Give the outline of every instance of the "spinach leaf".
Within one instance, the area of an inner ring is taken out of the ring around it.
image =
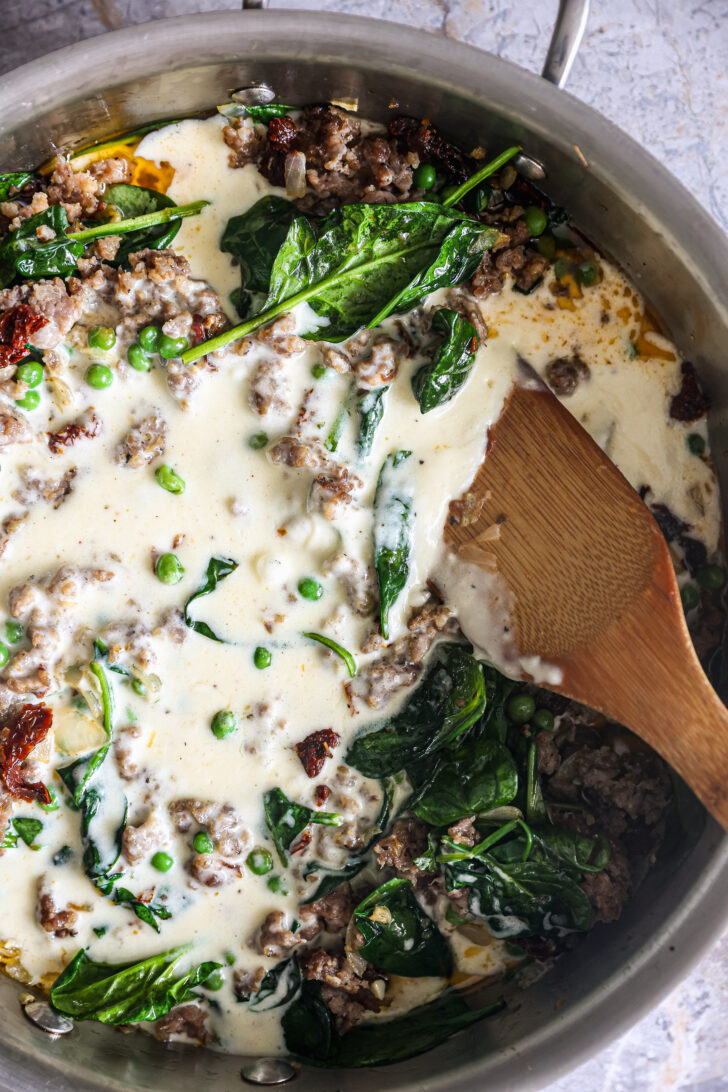
[[[389,384],[366,393],[359,399],[357,406],[360,416],[360,421],[358,435],[355,441],[355,445],[360,456],[365,457],[370,454],[376,430],[382,419],[384,411],[383,397],[389,388]]]
[[[39,848],[33,844],[35,839],[43,828],[43,823],[39,820],[32,818],[17,817],[11,818],[0,842],[0,850],[16,848],[20,839],[30,848]]]
[[[468,891],[470,912],[484,919],[490,932],[498,938],[535,935],[561,938],[572,931],[587,931],[591,923],[591,908],[588,898],[575,881],[549,864],[535,860],[501,862],[490,852],[482,856],[446,864],[445,874],[448,891],[463,888]]]
[[[64,208],[56,205],[23,220],[16,230],[7,234],[0,245],[0,288],[6,288],[18,278],[36,278],[59,276],[64,278],[76,271],[78,259],[83,255],[84,248],[83,243],[72,239],[66,234],[68,219]],[[37,228],[47,228],[54,232],[54,238],[43,242],[37,235]]]
[[[226,643],[223,638],[218,637],[204,621],[196,621],[190,617],[189,610],[190,604],[197,599],[212,593],[220,582],[226,578],[237,569],[238,563],[232,559],[220,557],[212,557],[208,564],[205,583],[194,593],[190,596],[184,606],[184,620],[186,625],[205,637],[220,643]]]
[[[404,1015],[393,1019],[359,1024],[342,1036],[337,1033],[332,1015],[322,999],[320,983],[305,980],[299,997],[286,1011],[281,1020],[287,1048],[293,1055],[312,1064],[327,1067],[356,1067],[393,1064],[434,1048],[461,1030],[501,1010],[503,1006],[501,1002],[470,1010],[461,995],[453,991],[446,991],[434,1001],[411,1010]]]
[[[133,910],[137,917],[150,926],[159,934],[160,929],[157,919],[167,920],[172,917],[171,911],[160,901],[142,901],[129,890],[118,885],[114,892],[114,902],[118,905],[126,905]]]
[[[332,826],[340,826],[343,821],[342,816],[335,813],[314,811],[306,806],[290,801],[278,787],[264,793],[264,809],[265,819],[283,867],[287,865],[287,851],[306,827],[311,823]]]
[[[387,456],[380,472],[374,500],[373,517],[373,537],[374,557],[380,593],[380,626],[382,635],[386,640],[389,635],[388,619],[390,610],[404,587],[409,573],[409,561],[412,545],[413,490],[411,480],[396,472],[410,455],[410,451],[398,451]]]
[[[165,193],[136,185],[119,183],[108,186],[104,193],[104,202],[112,206],[124,220],[141,216],[156,212],[161,209],[177,207],[175,202]],[[131,253],[147,248],[154,249],[163,249],[171,245],[181,226],[181,218],[131,232],[123,238],[114,260],[115,266],[124,263]]]
[[[0,173],[0,201],[7,201],[9,197],[11,189],[20,190],[30,181],[33,176],[31,172],[9,172],[5,173]]]
[[[411,977],[450,977],[453,968],[452,957],[448,944],[433,921],[415,900],[410,880],[397,878],[388,881],[367,896],[354,910],[354,921],[365,942],[357,951],[378,969],[384,972]]]
[[[27,846],[32,848],[35,840],[43,828],[43,822],[37,819],[33,818],[16,817],[12,820],[13,826],[18,835]]]
[[[346,205],[315,221],[300,214],[293,219],[271,269],[269,292],[262,310],[252,318],[181,354],[185,365],[248,334],[304,301],[325,324],[317,323],[299,336],[317,340],[342,341],[364,326],[373,326],[395,310],[403,311],[413,307],[435,288],[459,283],[471,276],[481,261],[483,253],[499,240],[500,232],[430,201],[387,205]]]
[[[252,996],[249,1007],[251,1011],[264,1012],[285,1005],[293,998],[300,988],[302,979],[301,972],[295,956],[290,956],[277,964],[264,975],[258,991]]]
[[[412,390],[423,414],[450,401],[461,388],[469,376],[479,344],[479,339],[474,327],[456,311],[440,308],[433,314],[432,329],[444,336],[435,353],[431,362],[420,367],[412,378]]]
[[[253,121],[265,124],[275,117],[282,117],[299,108],[278,103],[271,103],[263,105],[249,105],[236,101],[233,96],[233,101],[217,107],[218,113],[227,118],[250,117]]]
[[[415,814],[432,826],[448,826],[459,819],[511,803],[518,792],[518,775],[516,766],[508,749],[494,740],[475,737],[451,753],[445,753],[430,783],[411,807]]]
[[[336,342],[351,336],[363,326],[375,325],[394,309],[409,310],[445,279],[450,286],[469,278],[481,262],[483,252],[499,238],[498,231],[429,201],[388,205],[346,204],[315,222],[301,215],[294,219],[273,264],[265,311],[287,301],[291,304],[302,292],[316,315],[328,322],[322,330],[320,324],[300,336]]]
[[[501,862],[527,859],[544,861],[579,882],[585,872],[601,872],[610,860],[611,850],[607,840],[601,833],[593,836],[582,835],[570,830],[548,825],[531,830],[528,840],[521,834],[500,843],[491,850],[494,857]]]
[[[194,987],[202,985],[221,964],[207,961],[181,974],[177,972],[177,963],[190,946],[184,946],[135,963],[105,964],[92,961],[82,948],[56,980],[50,990],[51,1004],[56,1010],[78,1021],[91,1019],[113,1025],[155,1020],[167,1014],[171,1008],[195,998]]]
[[[427,848],[422,854],[414,859],[414,863],[420,871],[428,873],[435,873],[439,871],[439,866],[437,861],[438,841],[437,836],[430,830],[427,835]]]
[[[425,677],[399,712],[357,737],[347,751],[345,762],[369,777],[382,777],[395,774],[417,760],[440,751],[460,736],[482,715],[485,707],[485,686],[481,666],[463,646],[452,643],[444,643],[437,646],[433,654]]]
[[[228,220],[220,245],[221,250],[232,255],[240,265],[241,287],[236,305],[242,319],[250,312],[253,300],[252,293],[267,294],[274,260],[285,239],[293,219],[300,213],[287,199],[272,195],[259,199],[247,212]]]

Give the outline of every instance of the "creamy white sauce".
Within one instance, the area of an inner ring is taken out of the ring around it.
[[[111,754],[103,771],[109,797],[119,806],[124,791],[134,825],[153,812],[159,831],[155,848],[169,851],[176,863],[162,876],[145,860],[124,867],[124,885],[135,892],[166,889],[173,914],[157,935],[129,912],[99,895],[80,870],[79,816],[64,805],[46,816],[36,853],[21,846],[0,856],[0,937],[22,952],[22,964],[33,981],[60,969],[82,945],[99,961],[131,961],[192,941],[191,960],[233,958],[240,968],[276,963],[250,949],[250,940],[268,911],[281,908],[291,922],[308,887],[298,868],[287,875],[288,895],[271,893],[264,878],[248,870],[216,890],[192,883],[186,869],[192,836],[175,832],[165,804],[186,797],[234,804],[251,847],[266,841],[261,794],[277,785],[293,800],[312,805],[313,789],[292,746],[317,728],[334,728],[342,742],[318,779],[332,785],[347,744],[362,727],[382,715],[359,703],[353,716],[343,686],[348,680],[342,661],[301,636],[305,630],[326,633],[355,654],[361,670],[368,658],[358,651],[373,625],[350,611],[342,584],[326,567],[341,550],[371,568],[372,508],[379,469],[390,452],[410,450],[404,482],[413,507],[413,552],[407,584],[390,614],[390,639],[403,635],[412,608],[425,600],[425,582],[432,575],[446,594],[452,577],[442,559],[442,532],[449,502],[466,491],[483,457],[488,427],[498,416],[522,354],[541,374],[552,358],[578,351],[592,371],[567,404],[637,488],[645,483],[713,549],[718,541],[718,497],[710,467],[687,452],[685,427],[667,418],[668,393],[678,387],[679,362],[629,358],[630,331],[641,304],[619,272],[603,261],[604,282],[569,311],[554,309],[547,283],[528,297],[507,290],[482,305],[490,331],[465,387],[450,403],[422,416],[409,382],[421,359],[406,360],[390,389],[371,455],[365,463],[355,455],[355,414],[346,421],[338,451],[364,483],[356,502],[333,522],[307,507],[310,473],[276,465],[247,441],[263,428],[272,442],[290,431],[307,390],[310,434],[326,436],[348,392],[350,379],[330,371],[316,382],[310,372],[320,353],[314,345],[284,362],[292,412],[260,418],[248,405],[249,382],[266,350],[221,353],[217,372],[205,376],[190,408],[183,411],[170,396],[162,370],[117,373],[109,390],[92,391],[82,379],[90,360],[115,359],[72,338],[66,377],[75,404],[59,416],[46,392],[32,420],[39,430],[54,429],[92,404],[104,420],[104,435],[51,457],[43,436],[0,460],[0,521],[16,510],[17,467],[30,467],[49,478],[78,466],[73,492],[57,510],[39,501],[12,539],[0,570],[0,603],[16,585],[67,564],[104,567],[114,579],[83,591],[65,665],[88,662],[91,638],[111,621],[139,621],[152,630],[169,607],[180,607],[204,581],[208,560],[216,554],[236,560],[239,568],[191,610],[227,642],[217,643],[191,632],[180,646],[163,634],[152,641],[159,692],[143,699],[119,676],[108,673],[116,694],[116,730],[139,724],[138,759],[143,777],[122,783]],[[178,203],[207,198],[211,203],[198,218],[185,220],[173,246],[190,260],[194,275],[209,282],[232,314],[227,296],[239,284],[239,271],[217,247],[225,223],[272,189],[252,166],[231,170],[219,119],[183,121],[146,137],[137,152],[175,168],[170,194]],[[253,1015],[235,1000],[228,980],[209,1019],[218,1044],[224,1050],[273,1054],[283,1050],[278,1009]],[[129,427],[155,408],[167,422],[166,454],[140,470],[117,465],[112,455]],[[489,614],[487,655],[497,663],[515,663],[507,629],[508,595],[477,570],[470,609]],[[69,710],[67,688],[48,698],[55,713],[60,764],[97,743],[93,719]],[[60,904],[78,909],[77,936],[55,940],[35,923],[36,881],[48,873]],[[456,963],[464,973],[495,974],[505,966],[502,946],[475,946],[454,934]],[[344,818],[374,817],[378,810],[378,787],[360,779]],[[175,550],[186,572],[177,586],[162,585],[153,571],[154,554]],[[403,1006],[434,995],[444,983],[431,980],[397,987]],[[173,466],[187,486],[175,497],[158,486],[153,471],[162,462]],[[222,741],[211,735],[210,719],[223,708],[235,712],[239,730]],[[304,576],[320,580],[325,594],[314,603],[300,597],[296,586]],[[273,664],[261,672],[252,661],[257,645],[270,649]],[[51,859],[63,844],[75,848],[71,863],[54,867]],[[41,815],[34,806],[17,805],[16,815]],[[329,844],[334,861],[347,851]]]

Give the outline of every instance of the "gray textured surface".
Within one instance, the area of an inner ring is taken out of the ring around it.
[[[616,122],[663,162],[694,192],[724,230],[728,230],[728,37],[728,0],[592,0],[593,9],[582,51],[571,76],[569,90]],[[548,1092],[728,1092],[728,933],[671,996],[611,1047],[549,1088]],[[534,71],[540,70],[558,0],[401,0],[394,4],[389,0],[271,0],[274,6],[317,8],[392,19],[475,44]],[[174,14],[239,8],[237,0],[49,0],[0,1],[4,17],[0,53],[0,73],[52,49],[113,28]]]

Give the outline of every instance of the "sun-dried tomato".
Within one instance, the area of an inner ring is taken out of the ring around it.
[[[309,826],[304,829],[291,847],[290,850],[291,855],[304,852],[304,851],[310,844],[312,840],[312,832]]]
[[[29,343],[33,335],[48,323],[48,319],[34,311],[30,306],[21,303],[0,314],[0,367],[16,364],[27,356]]]
[[[415,118],[403,116],[391,120],[388,125],[389,135],[397,139],[401,150],[416,153],[422,161],[433,164],[447,174],[452,183],[461,183],[471,176],[472,172],[463,153],[444,139],[435,128],[425,120],[421,122]]]
[[[669,412],[671,418],[688,423],[695,421],[707,413],[711,405],[710,399],[701,389],[693,365],[687,361],[682,364],[681,372],[682,376],[681,387],[677,394],[672,398]]]
[[[320,773],[325,761],[331,754],[333,749],[340,741],[339,735],[331,729],[327,728],[313,732],[300,742],[295,745],[296,752],[309,778],[314,778]]]
[[[296,135],[296,126],[292,119],[287,116],[279,117],[275,117],[271,119],[268,127],[268,141],[270,145],[279,150],[285,149],[289,148]]]
[[[329,797],[331,790],[328,785],[323,784],[316,786],[315,795],[315,803],[317,807],[322,807]]]
[[[99,435],[103,429],[102,421],[96,413],[90,412],[81,416],[77,421],[71,422],[64,426],[57,432],[49,434],[48,445],[51,452],[58,455],[64,448],[73,446],[79,438],[93,438]]]
[[[49,791],[42,782],[27,782],[24,778],[22,765],[32,751],[46,736],[52,724],[52,711],[43,704],[26,704],[21,707],[13,706],[0,717],[0,772],[10,796],[30,802],[37,801],[42,804],[48,804],[52,801]]]

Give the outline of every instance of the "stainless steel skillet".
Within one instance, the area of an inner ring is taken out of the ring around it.
[[[722,480],[728,475],[728,361],[728,243],[689,194],[633,141],[581,103],[537,77],[467,46],[392,25],[330,14],[250,12],[187,17],[120,31],[58,52],[0,79],[0,162],[8,167],[36,165],[55,148],[66,149],[164,115],[181,116],[213,107],[231,89],[265,81],[287,102],[356,98],[363,116],[386,119],[395,100],[398,112],[426,116],[467,148],[480,143],[494,149],[517,140],[547,168],[544,187],[570,209],[587,233],[618,261],[666,319],[677,342],[695,362],[715,401],[711,433]],[[451,1041],[435,1052],[377,1073],[304,1070],[295,1080],[300,1090],[363,1092],[377,1088],[443,1090],[496,1088],[508,1092],[538,1089],[590,1055],[632,1024],[676,982],[722,930],[728,916],[728,843],[713,824],[691,823],[695,841],[687,853],[670,856],[651,874],[617,926],[597,928],[555,971],[518,998],[519,1007]],[[13,983],[0,981],[0,1087],[8,1092],[190,1091],[208,1087],[224,1092],[241,1088],[241,1059],[205,1052],[170,1051],[140,1035],[125,1036],[99,1026],[83,1026],[53,1041],[23,1018]],[[574,32],[558,38],[549,55],[549,73],[567,69]],[[565,18],[576,9],[561,4]]]

